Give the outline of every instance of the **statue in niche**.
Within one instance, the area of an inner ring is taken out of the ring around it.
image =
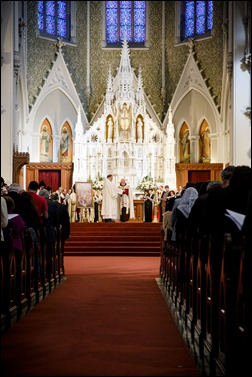
[[[143,123],[141,118],[139,117],[137,121],[137,143],[138,141],[142,142],[143,140]]]
[[[107,139],[108,141],[112,141],[113,143],[114,131],[114,125],[113,120],[111,116],[109,116],[107,123]]]
[[[182,156],[182,162],[187,163],[185,162],[190,162],[190,146],[189,133],[189,129],[187,128],[184,132],[184,133],[181,140]]]
[[[201,157],[202,162],[210,162],[210,131],[208,126],[201,134],[200,136],[202,148]]]

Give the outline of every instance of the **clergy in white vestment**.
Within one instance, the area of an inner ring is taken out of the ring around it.
[[[118,188],[112,181],[113,177],[111,173],[104,179],[104,183],[102,193],[102,202],[101,215],[105,222],[112,222],[119,219],[118,199],[118,195],[122,195],[123,190]]]

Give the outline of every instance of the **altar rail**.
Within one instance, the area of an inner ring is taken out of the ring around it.
[[[3,228],[5,240],[1,245],[0,257],[1,271],[1,306],[1,333],[5,331],[13,325],[16,321],[20,319],[35,305],[41,301],[59,285],[62,283],[64,276],[64,241],[61,226],[54,228],[55,234],[55,241],[50,243],[46,242],[46,232],[44,227],[41,228],[37,238],[33,229],[28,227],[23,230],[21,234],[22,240],[22,251],[13,248],[12,241],[12,228]]]
[[[252,276],[251,253],[245,239],[241,236],[238,242],[234,240],[231,234],[225,234],[224,238],[217,240],[210,234],[196,234],[189,236],[186,232],[177,235],[177,242],[164,241],[164,233],[161,229],[161,260],[160,267],[161,287],[181,331],[186,338],[192,351],[199,356],[203,370],[207,371],[207,375],[216,376],[233,374],[243,376],[250,366],[251,332],[252,313],[251,306]]]

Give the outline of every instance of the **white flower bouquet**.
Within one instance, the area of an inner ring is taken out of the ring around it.
[[[95,179],[92,184],[92,188],[95,190],[101,190],[103,189],[103,185],[104,181],[103,183],[104,178],[103,177],[99,177]]]
[[[140,184],[136,187],[139,191],[140,190],[144,191],[145,189],[150,190],[154,190],[158,188],[157,184],[154,182],[153,178],[149,177],[150,176],[145,176],[142,180]]]

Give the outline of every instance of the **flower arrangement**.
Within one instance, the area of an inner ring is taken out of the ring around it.
[[[103,188],[104,179],[103,177],[99,177],[95,179],[92,184],[92,188],[95,190],[102,190]]]
[[[139,191],[140,190],[144,191],[146,189],[150,190],[148,189],[154,190],[158,188],[157,184],[154,182],[153,178],[149,177],[150,176],[145,176],[142,180],[140,184],[136,187]]]

